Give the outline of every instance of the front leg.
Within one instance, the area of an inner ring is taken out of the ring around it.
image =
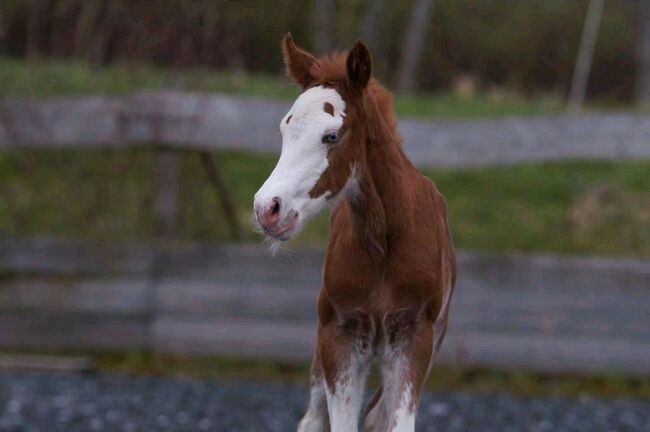
[[[310,378],[310,397],[308,409],[306,413],[300,422],[298,428],[298,432],[330,432],[330,428],[325,387],[325,381],[323,373],[322,365],[319,354],[317,350],[312,363]]]
[[[395,313],[384,321],[384,330],[385,340],[380,359],[383,387],[381,397],[375,406],[368,414],[365,420],[364,431],[414,432],[415,428],[415,418],[424,382],[428,373],[433,351],[433,328],[429,322],[419,317],[413,317],[409,311]]]
[[[332,321],[322,329],[322,335],[319,339],[319,351],[326,383],[325,387],[330,423],[332,432],[357,432],[361,410],[366,378],[369,367],[371,351],[372,324],[368,318],[360,315],[352,315],[347,317]]]

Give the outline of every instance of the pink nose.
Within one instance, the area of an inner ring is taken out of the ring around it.
[[[271,202],[263,206],[257,207],[256,212],[258,221],[262,228],[267,231],[271,231],[277,228],[280,219],[281,201],[280,197],[274,197]]]

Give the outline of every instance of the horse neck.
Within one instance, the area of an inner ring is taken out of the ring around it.
[[[401,149],[398,139],[389,129],[375,106],[371,106],[368,125],[364,147],[363,161],[358,174],[359,193],[357,199],[350,202],[355,230],[359,238],[375,261],[383,262],[388,252],[389,244],[388,239],[398,235],[404,223],[405,212],[408,206],[408,184],[413,172],[413,168]]]

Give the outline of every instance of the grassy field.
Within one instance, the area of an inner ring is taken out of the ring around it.
[[[194,91],[216,92],[283,100],[293,100],[298,94],[298,88],[282,75],[231,74],[205,69],[160,69],[145,65],[117,65],[106,67],[93,67],[85,63],[51,60],[28,63],[23,60],[0,58],[0,96],[26,96],[35,98],[87,94],[121,94],[144,90],[179,89]],[[476,94],[471,97],[463,97],[449,92],[396,98],[395,108],[398,114],[416,117],[490,117],[512,115],[529,115],[558,112],[564,108],[560,98],[547,95],[526,98],[509,91],[493,91],[485,94]]]
[[[650,161],[638,162],[567,161],[494,168],[426,171],[446,196],[449,206],[451,224],[457,246],[462,248],[493,251],[549,252],[650,257]],[[150,210],[152,183],[153,153],[145,149],[122,151],[43,151],[0,154],[0,236],[48,235],[81,237],[104,240],[152,237],[155,233]],[[196,155],[181,154],[180,213],[175,231],[179,236],[200,240],[223,240],[229,236],[219,204]],[[273,168],[277,157],[222,151],[217,157],[243,223],[248,228],[253,195]],[[314,220],[292,245],[322,246],[326,241],[328,220],[325,212]],[[246,240],[257,240],[252,230],[246,229]]]
[[[308,363],[206,356],[192,356],[168,354],[158,354],[145,351],[98,351],[33,349],[11,350],[1,349],[0,355],[20,353],[25,354],[90,357],[93,361],[97,372],[160,377],[184,377],[225,381],[245,380],[308,386],[309,368]],[[612,374],[607,375],[551,374],[536,373],[520,370],[498,370],[433,366],[425,387],[429,391],[491,394],[489,393],[509,393],[515,395],[537,397],[567,397],[572,398],[586,396],[609,398],[626,398],[650,400],[650,379],[646,377],[636,377]],[[368,384],[372,389],[380,383],[379,375],[375,369],[369,376]]]

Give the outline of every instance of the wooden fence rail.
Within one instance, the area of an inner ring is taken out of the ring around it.
[[[178,148],[211,150],[232,149],[276,153],[280,150],[278,123],[289,108],[289,104],[249,98],[175,92],[160,92],[120,96],[100,96],[32,101],[21,99],[4,99],[0,101],[0,149],[39,147],[121,148],[125,146],[164,143]],[[555,116],[482,120],[427,120],[401,119],[399,123],[406,152],[416,165],[432,167],[453,167],[510,164],[519,162],[573,158],[622,159],[650,158],[650,115],[602,113],[577,117]]]

